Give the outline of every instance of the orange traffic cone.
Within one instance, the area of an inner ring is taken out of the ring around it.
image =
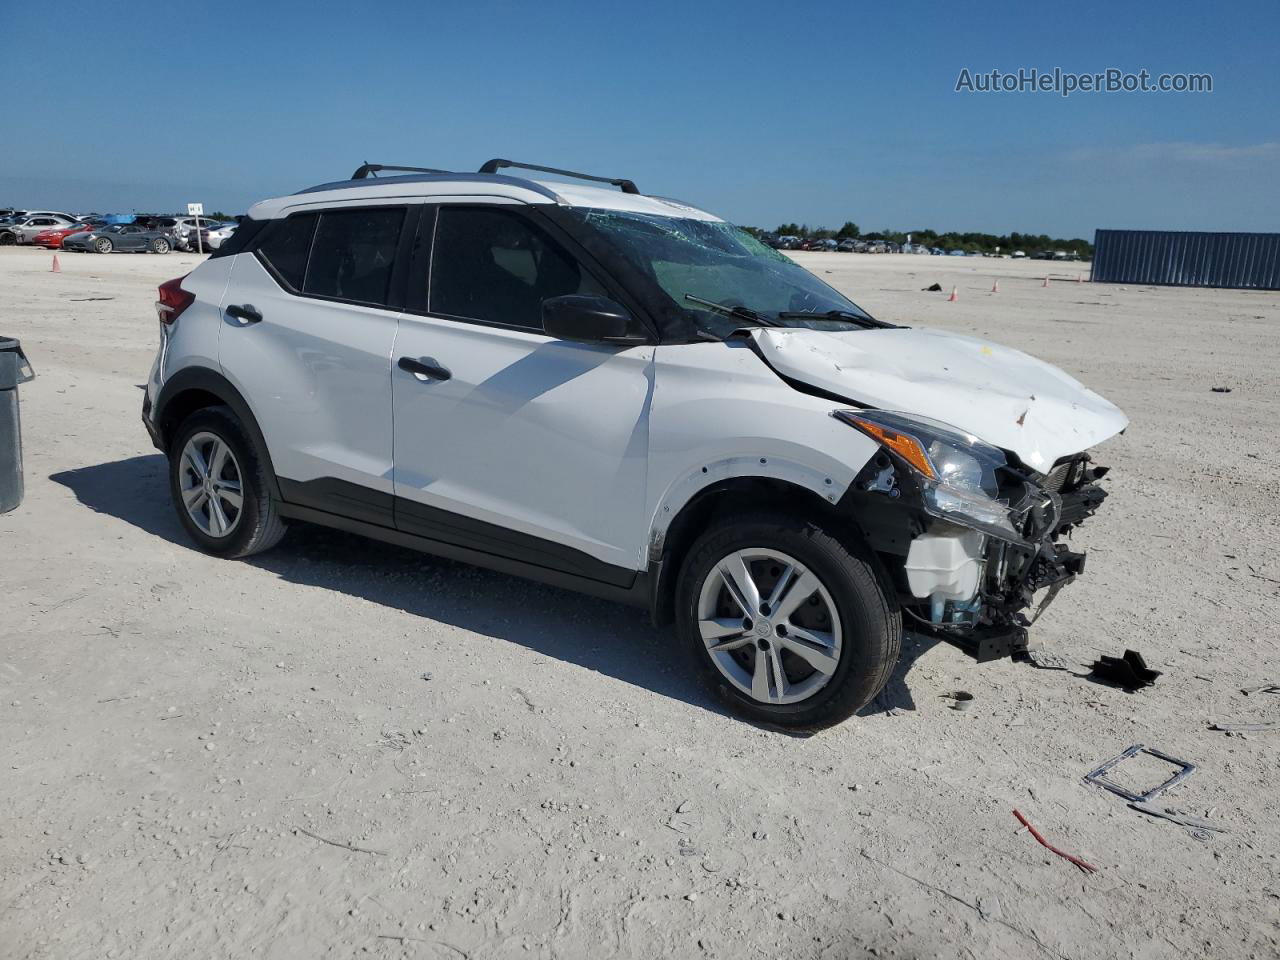
[[[992,294],[999,294],[999,289],[998,280],[993,282],[993,285],[991,291]]]
[[[958,288],[953,285],[953,290],[948,298],[948,302],[953,302],[958,301]]]
[[[58,255],[54,253],[51,268],[51,272],[60,273],[60,265]]]
[[[1047,288],[1049,285],[1049,277],[1046,275],[1041,286]]]

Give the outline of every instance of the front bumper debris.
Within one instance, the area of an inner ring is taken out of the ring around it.
[[[1072,550],[1065,541],[1079,524],[1093,515],[1107,495],[1099,484],[1108,469],[1091,466],[1087,454],[1061,460],[1047,475],[1021,471],[1009,478],[1010,503],[1020,520],[1020,537],[1015,540],[998,539],[927,515],[914,507],[914,493],[906,470],[896,469],[893,483],[885,484],[882,472],[890,465],[888,457],[869,466],[854,483],[860,489],[849,505],[871,547],[899,562],[890,566],[900,572],[900,602],[915,627],[952,643],[981,662],[1019,654],[1028,648],[1028,629],[1066,586],[1085,571],[1085,552]]]

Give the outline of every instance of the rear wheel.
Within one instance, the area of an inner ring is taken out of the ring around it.
[[[901,621],[896,602],[881,587],[873,557],[808,521],[781,515],[759,515],[723,521],[710,529],[693,545],[683,567],[677,593],[677,629],[708,685],[739,712],[752,719],[786,726],[821,727],[844,720],[871,700],[887,682],[901,649]]]
[[[152,252],[159,254],[166,254],[170,252],[171,248],[168,239],[162,238],[156,238],[152,241],[151,248]]]
[[[95,248],[98,253],[107,254],[111,253],[113,249],[113,242],[109,239],[104,237],[98,239],[95,243]]]
[[[281,540],[286,528],[273,501],[265,469],[242,424],[228,407],[219,406],[202,409],[189,416],[176,431],[169,452],[170,490],[178,517],[189,534],[205,552],[230,558],[243,557],[269,549]]]

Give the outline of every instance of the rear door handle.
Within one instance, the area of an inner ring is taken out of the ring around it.
[[[445,382],[451,378],[451,371],[436,362],[434,358],[426,357],[419,359],[405,356],[398,359],[398,367],[420,378],[432,379]]]
[[[263,314],[250,304],[242,305],[229,305],[226,309],[227,315],[240,321],[245,325],[257,323],[263,321]]]

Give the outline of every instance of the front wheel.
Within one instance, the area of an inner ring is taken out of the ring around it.
[[[103,238],[99,238],[95,243],[95,248],[98,253],[105,254],[111,253],[113,249],[113,244],[111,240],[105,237]]]
[[[723,521],[710,528],[692,547],[683,566],[677,591],[677,630],[708,685],[734,709],[753,720],[794,727],[822,727],[843,721],[875,697],[890,677],[901,648],[901,618],[896,601],[882,588],[874,557],[811,522],[782,515],[759,515]]]

